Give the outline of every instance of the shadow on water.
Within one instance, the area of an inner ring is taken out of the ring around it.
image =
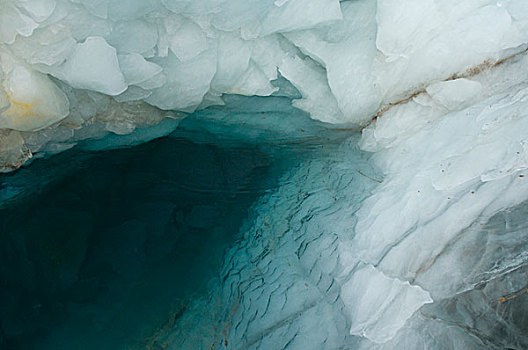
[[[271,175],[274,160],[254,146],[223,147],[203,143],[197,144],[180,138],[168,137],[132,148],[102,152],[69,151],[45,160],[39,160],[17,173],[0,177],[4,193],[11,191],[18,195],[0,210],[0,348],[16,349],[118,349],[141,346],[138,341],[152,333],[191,296],[206,290],[206,282],[220,266],[224,250],[233,243],[250,205],[262,192],[270,189],[278,175]]]

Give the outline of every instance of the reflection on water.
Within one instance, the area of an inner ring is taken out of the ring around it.
[[[104,152],[89,152],[69,151],[47,160],[40,160],[20,172],[1,177],[3,197],[17,197],[0,210],[0,347],[14,349],[118,349],[127,346],[136,347],[172,314],[183,307],[187,298],[206,289],[206,280],[219,268],[224,249],[235,240],[240,226],[252,201],[272,185],[270,172],[273,162],[268,156],[254,147],[219,147],[208,144],[195,144],[178,138],[164,138],[134,148]]]

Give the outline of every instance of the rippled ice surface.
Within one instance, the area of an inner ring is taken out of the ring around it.
[[[128,149],[100,152],[80,152],[76,149],[45,160],[39,160],[16,174],[1,177],[3,197],[15,196],[0,209],[0,346],[16,349],[118,349],[126,345],[137,346],[183,309],[186,301],[206,289],[209,277],[220,267],[224,250],[236,240],[239,228],[247,215],[248,208],[255,198],[273,187],[285,158],[299,158],[303,152],[278,151],[271,155],[252,145],[193,143],[181,137],[168,137]]]
[[[434,173],[436,159],[450,158],[449,148],[440,147],[448,134],[443,128],[473,114],[451,115],[437,122],[441,124],[401,139],[402,145],[369,154],[359,150],[359,134],[347,129],[331,129],[310,120],[283,98],[234,98],[224,107],[210,108],[188,117],[167,137],[127,149],[100,151],[140,142],[172,132],[176,126],[146,129],[124,138],[110,136],[84,144],[0,178],[0,348],[17,349],[343,349],[483,349],[524,349],[528,343],[526,290],[528,233],[524,170],[493,182],[466,181],[462,187],[433,190],[428,172]],[[462,138],[453,138],[460,153],[474,148]],[[523,126],[505,124],[510,137]],[[371,148],[378,143],[367,144],[369,134],[364,132],[362,142]],[[386,172],[387,165],[401,167]],[[488,201],[494,205],[477,210]]]

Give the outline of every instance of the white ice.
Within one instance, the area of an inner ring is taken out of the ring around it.
[[[226,257],[224,270],[208,296],[195,300],[162,340],[175,348],[211,347],[320,349],[325,348],[524,348],[528,343],[516,310],[527,310],[522,291],[528,263],[526,229],[522,220],[528,197],[528,57],[528,3],[522,0],[304,0],[0,0],[0,172],[18,168],[32,157],[55,153],[81,143],[98,150],[136,143],[172,132],[187,113],[209,125],[210,131],[267,143],[270,135],[292,140],[308,125],[299,123],[292,106],[325,123],[328,134],[350,133],[350,138],[339,144],[334,137],[313,158],[294,164],[277,191],[264,195],[253,207],[250,226]],[[249,103],[240,105],[231,95],[286,97],[287,107],[275,102],[270,118],[261,118]],[[207,107],[227,105],[213,113]],[[500,320],[501,330],[493,328]]]

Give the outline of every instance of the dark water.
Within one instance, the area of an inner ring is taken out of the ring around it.
[[[186,300],[207,290],[207,279],[219,268],[224,251],[235,239],[249,207],[256,197],[274,185],[270,172],[274,161],[254,146],[222,147],[210,144],[197,144],[181,139],[168,137],[129,149],[101,152],[81,152],[75,149],[45,160],[39,160],[15,174],[0,176],[0,191],[5,196],[19,194],[0,209],[0,348],[7,349],[120,349],[141,347],[149,336],[183,308]]]

